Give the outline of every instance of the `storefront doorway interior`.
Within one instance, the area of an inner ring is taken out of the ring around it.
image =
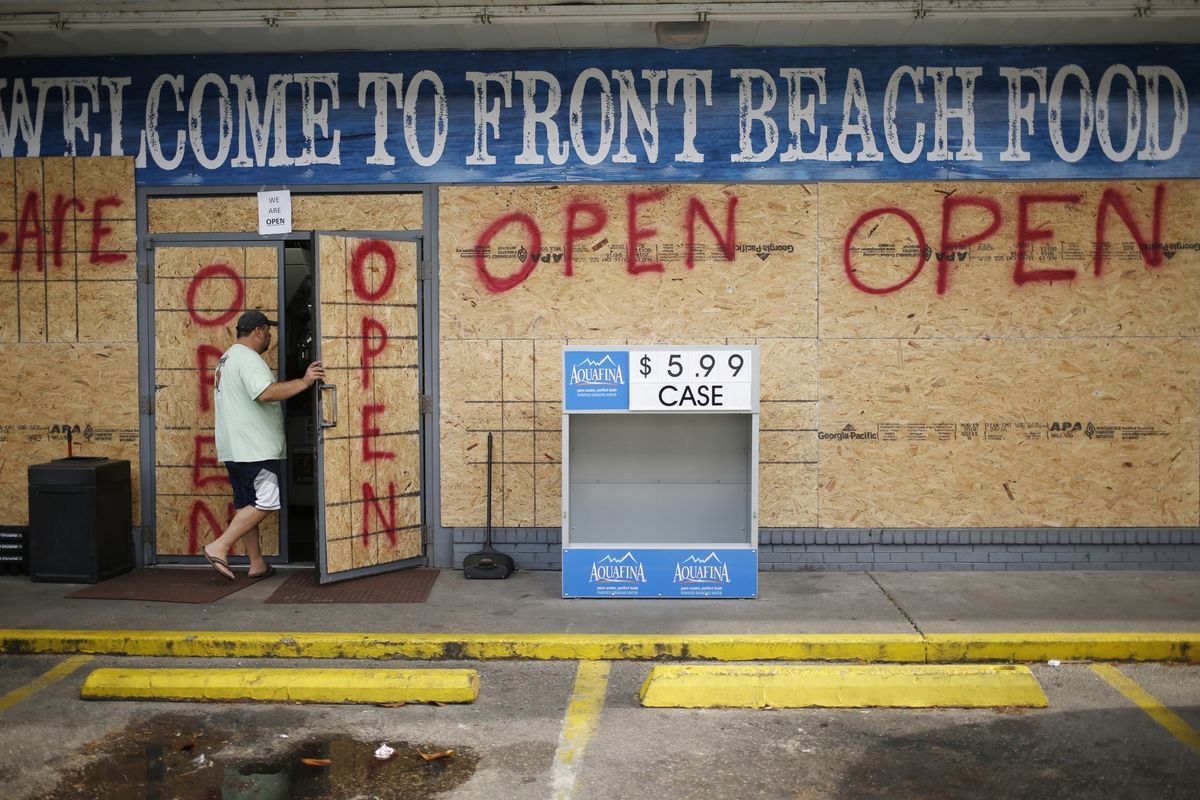
[[[314,417],[316,388],[286,401],[285,416],[287,443],[287,503],[286,526],[287,560],[292,563],[315,563],[316,522],[314,510],[316,506]],[[313,358],[314,349],[313,280],[313,263],[311,241],[290,241],[285,244],[283,329],[286,333],[281,356],[283,378],[290,379],[302,375]]]

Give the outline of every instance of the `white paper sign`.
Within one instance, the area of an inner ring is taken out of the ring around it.
[[[715,347],[711,350],[655,351],[630,350],[629,407],[631,411],[752,411],[752,351]]]
[[[292,233],[292,204],[289,190],[258,192],[258,231],[259,235]]]

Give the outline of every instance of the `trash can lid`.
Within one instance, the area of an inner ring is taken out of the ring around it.
[[[28,479],[31,486],[78,485],[111,484],[128,481],[130,476],[130,461],[123,459],[113,459],[103,456],[75,456],[53,460],[45,463],[30,465],[28,469]]]

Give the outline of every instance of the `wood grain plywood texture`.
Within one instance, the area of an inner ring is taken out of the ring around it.
[[[441,412],[443,525],[476,526],[484,524],[484,443],[489,429],[497,434],[496,525],[557,525],[560,514],[561,347],[566,344],[757,343],[761,349],[760,524],[764,527],[1172,526],[1200,524],[1196,374],[1200,367],[1200,240],[1188,225],[1200,207],[1200,181],[1137,182],[877,184],[737,187],[463,187],[441,192]],[[687,198],[701,198],[722,233],[729,198],[737,196],[735,262],[726,262],[710,227],[696,221],[696,240],[710,246],[690,271],[684,263]],[[629,273],[625,244],[649,229],[634,263],[662,262],[663,272]],[[569,271],[564,246],[568,227],[578,232]],[[542,239],[533,259],[533,226]]]
[[[820,308],[822,337],[1200,336],[1200,317],[1193,312],[1200,299],[1200,239],[1193,222],[1200,200],[1200,182],[1169,181],[1159,184],[1148,182],[850,184],[821,184],[821,245]],[[996,229],[978,243],[961,247],[942,247],[944,219],[948,242],[965,241]],[[1095,255],[1099,239],[1104,256],[1097,276]],[[1018,241],[1026,241],[1024,264],[1018,265]],[[1147,247],[1141,248],[1131,230],[1136,230]],[[939,272],[945,279],[939,295]]]
[[[232,517],[232,496],[225,482],[225,492],[217,489],[203,493],[186,486],[178,493],[165,488],[156,494],[155,524],[160,539],[159,551],[162,555],[162,537],[167,536],[166,545],[184,551],[166,553],[170,555],[190,555],[188,541],[194,535],[201,546],[219,536]],[[265,555],[278,555],[279,515],[270,515],[259,526],[260,544]],[[245,554],[240,544],[235,550],[235,554]]]
[[[214,371],[220,356],[236,341],[235,320],[246,308],[260,308],[272,319],[278,319],[278,255],[276,247],[163,247],[154,250],[155,364],[156,551],[160,555],[197,555],[200,547],[220,534],[228,520],[231,490],[215,449],[213,398]],[[265,555],[277,555],[280,551],[278,515],[271,515],[260,525],[260,543]],[[263,357],[274,371],[278,369],[278,348],[274,344]]]
[[[421,194],[330,194],[308,195],[292,193],[293,229],[298,230],[358,231],[389,231],[420,230],[423,226]],[[256,233],[258,224],[257,195],[231,195],[219,197],[187,197],[153,198],[148,205],[148,225],[151,233],[216,233],[239,232]]]
[[[77,161],[65,158],[43,159],[0,159],[0,191],[7,195],[0,211],[0,262],[4,263],[0,282],[11,284],[12,313],[0,319],[0,340],[28,342],[79,341],[79,325],[104,309],[89,296],[80,304],[77,289],[83,281],[119,281],[117,288],[126,290],[131,299],[137,295],[132,254],[133,242],[114,242],[111,229],[113,215],[122,216],[111,207],[112,198],[79,194],[89,188],[76,185]],[[104,159],[110,187],[121,179],[121,159]],[[136,328],[126,328],[116,340],[133,341],[136,337]],[[98,341],[114,341],[112,330]],[[93,219],[92,209],[99,206],[99,218]]]
[[[72,430],[74,453],[130,460],[134,494],[133,523],[140,524],[138,440],[136,273],[133,230],[135,209],[132,159],[21,158],[0,160],[0,344],[6,376],[0,395],[5,412],[0,425],[0,499],[5,502],[4,522],[23,525],[27,520],[27,465],[67,456],[66,429]]]
[[[440,193],[442,520],[444,525],[481,525],[485,522],[486,432],[496,432],[493,517],[498,526],[558,525],[561,520],[561,348],[566,344],[773,342],[778,357],[771,362],[770,391],[779,428],[816,427],[796,406],[812,404],[815,396],[816,273],[816,187],[808,186],[741,187],[693,186],[570,186],[447,188]],[[801,450],[785,440],[798,434],[788,429],[772,453],[793,461]],[[530,221],[538,227],[542,249],[531,257]],[[491,240],[480,246],[481,232],[508,215]],[[577,232],[567,268],[566,235],[569,224]],[[633,267],[628,263],[630,229],[637,242]],[[815,490],[802,502],[815,509]]]
[[[610,334],[663,343],[701,336],[815,336],[815,188],[802,185],[760,188],[706,185],[649,187],[612,186],[447,188],[440,193],[441,315],[457,338],[597,338]],[[489,225],[513,213],[535,222],[541,234],[541,254],[533,261],[528,223],[517,219],[499,228],[492,240],[480,246],[480,236]],[[734,206],[735,260],[728,261],[716,236],[704,221],[706,216],[727,241],[729,205]],[[630,274],[628,266],[628,222],[632,213],[638,240],[634,265],[662,264],[662,268]],[[510,281],[528,270],[526,279],[506,291],[491,291],[479,275],[477,251],[494,281]],[[571,218],[577,230],[597,229],[594,234],[578,236],[572,249],[571,275],[567,275],[564,233]],[[694,268],[686,266],[688,233],[694,227]]]
[[[440,373],[441,395],[440,410],[441,488],[442,524],[480,524],[475,522],[451,523],[446,520],[485,520],[486,437],[487,431],[498,431],[502,428],[503,412],[500,381],[492,379],[491,370],[473,368],[479,364],[496,366],[502,363],[502,342],[498,340],[459,340],[447,337],[443,328],[440,344]]]
[[[54,158],[0,159],[0,190],[7,195],[0,209],[0,260],[7,265],[0,282],[15,284],[13,314],[0,317],[0,341],[29,342],[136,341],[136,271],[132,160],[120,158],[86,159]]]
[[[1198,519],[1197,393],[1200,388],[1200,346],[1195,339],[855,340],[821,342],[820,526],[840,527],[1194,526]]]
[[[347,285],[347,257],[345,240],[335,237],[324,237],[318,242],[317,267],[320,278],[320,356],[326,371],[325,383],[344,388],[335,394],[327,390],[320,391],[321,419],[326,422],[336,422],[344,426],[350,424],[351,387],[360,379],[351,368],[349,306],[346,301]],[[347,505],[353,497],[353,477],[351,473],[351,440],[347,429],[328,428],[323,434],[324,482],[323,488],[326,505],[326,555],[331,571],[335,562],[330,542],[347,541],[352,535]],[[349,565],[349,550],[343,559],[340,555],[335,561]],[[339,565],[338,571],[350,568]]]
[[[422,554],[421,519],[420,434],[417,281],[418,250],[415,243],[325,236],[319,239],[321,354],[329,382],[338,387],[337,426],[324,430],[324,446],[326,522],[326,569],[331,573],[376,566]]]
[[[0,385],[0,406],[4,409],[0,427],[0,501],[5,509],[4,524],[27,525],[27,466],[68,456],[67,427],[71,429],[74,455],[130,460],[132,474],[135,522],[140,519],[138,455],[137,344],[108,344],[101,350],[90,344],[55,343],[51,344],[0,344],[0,362],[6,365],[7,375]]]

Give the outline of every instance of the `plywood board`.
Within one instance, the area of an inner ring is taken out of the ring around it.
[[[390,231],[419,230],[423,229],[422,194],[300,194],[293,192],[293,230],[358,231]],[[154,198],[148,202],[148,225],[151,233],[164,233],[257,232],[258,208],[256,195],[230,195],[217,197],[188,197]]]
[[[821,271],[820,312],[822,337],[1095,336],[1200,336],[1200,317],[1192,312],[1200,301],[1200,239],[1193,222],[1200,203],[1200,181],[1139,182],[850,184],[822,184],[820,216]],[[966,247],[942,247],[944,219],[949,242],[966,241],[997,227],[987,238]],[[1103,260],[1096,275],[1098,226],[1103,228]],[[1127,212],[1147,247],[1140,247],[1122,213]],[[1018,241],[1026,241],[1024,265],[1018,265]],[[1154,224],[1157,197],[1159,224]],[[939,294],[939,273],[945,277]]]
[[[445,189],[440,193],[441,319],[455,338],[496,338],[595,337],[615,334],[643,341],[671,342],[703,336],[813,336],[816,329],[815,276],[815,189],[807,186],[744,187],[695,185],[683,186],[462,187]],[[573,218],[576,230],[597,232],[574,237],[568,276],[565,231]],[[694,265],[688,268],[687,238],[694,229]],[[732,245],[734,258],[730,262],[720,244]],[[703,221],[710,218],[721,239]],[[538,250],[531,226],[540,232]],[[629,264],[630,240],[635,254]],[[733,225],[727,225],[733,204]]]
[[[161,547],[164,536],[172,554],[195,554],[206,543],[220,535],[232,515],[232,498],[228,491],[199,494],[189,489],[179,494],[161,491],[156,495],[155,524]],[[259,524],[260,546],[264,554],[271,555],[279,553],[279,515],[270,515]],[[234,555],[245,555],[244,545],[240,543],[233,549]]]
[[[808,394],[778,399],[812,403],[815,380],[817,188],[804,185],[761,187],[691,185],[677,186],[464,187],[443,189],[440,195],[440,245],[442,472],[442,524],[482,525],[487,514],[484,498],[486,432],[497,433],[494,516],[497,525],[558,525],[561,520],[561,347],[568,343],[724,343],[731,340],[809,341],[801,371]],[[788,355],[772,362],[782,389],[800,391],[782,375],[793,368]],[[566,232],[569,225],[581,233],[573,238],[568,268]]]
[[[79,158],[72,160],[75,172],[76,194],[82,198],[103,198],[113,202],[105,203],[104,218],[108,220],[134,220],[136,216],[136,194],[133,158]],[[88,211],[93,210],[89,204]]]
[[[63,158],[0,159],[0,191],[5,195],[0,207],[0,283],[17,287],[4,292],[13,300],[12,312],[0,317],[0,341],[40,343],[55,341],[127,342],[136,340],[136,231],[132,159],[118,158],[77,159]]]
[[[158,247],[154,253],[155,293],[154,334],[155,338],[156,548],[159,555],[198,555],[200,547],[220,534],[228,518],[227,510],[231,496],[224,469],[217,458],[214,435],[213,372],[220,355],[234,343],[236,319],[245,308],[261,308],[271,319],[277,319],[277,278],[279,257],[276,247]],[[266,555],[277,555],[280,551],[278,516],[272,515],[260,525],[260,545]],[[277,367],[278,348],[274,346],[263,356],[274,371]]]
[[[326,383],[337,387],[337,425],[323,431],[326,571],[331,574],[375,566],[418,556],[422,553],[421,524],[420,434],[417,284],[417,247],[415,243],[323,236],[319,240],[321,357],[327,373]],[[332,408],[324,413],[331,420]]]
[[[11,343],[19,341],[19,303],[18,299],[20,291],[19,284],[15,281],[4,280],[0,277],[0,342]]]
[[[7,376],[0,384],[0,489],[5,524],[27,525],[27,466],[68,456],[67,429],[71,430],[73,454],[129,460],[131,466],[135,524],[140,524],[137,377],[137,348],[135,344],[109,344],[101,352],[89,344],[0,344],[0,362],[6,365]]]
[[[139,496],[136,280],[132,159],[0,158],[0,340],[7,373],[0,395],[6,419],[0,425],[0,500],[4,501],[6,523],[24,524],[27,516],[27,466],[67,455],[66,430],[70,429],[76,455],[100,455],[130,460],[134,492],[133,524],[142,524]]]
[[[751,342],[761,347],[760,523],[763,527],[1194,525],[1200,512],[1195,398],[1189,391],[1199,360],[1200,244],[1188,223],[1200,209],[1200,181],[1139,182],[870,184],[770,187],[462,187],[441,192],[441,380],[443,525],[478,526],[485,520],[483,443],[489,429],[497,434],[495,522],[499,525],[558,524],[560,466],[544,452],[561,427],[560,355],[563,344]],[[681,263],[677,216],[691,194],[703,200],[720,231],[726,198],[737,195],[737,243],[735,263],[724,262],[709,227],[698,223],[696,236],[710,247],[691,270]],[[628,274],[629,200],[635,204],[634,239],[651,228],[636,262],[662,261],[663,271]],[[1120,396],[1095,406],[1053,401],[1049,393],[1068,387],[1104,392],[1115,381]],[[955,400],[937,415],[915,386],[954,387]],[[914,499],[903,495],[903,474],[940,476]],[[881,361],[903,349],[904,380],[883,380]],[[1057,414],[1094,431],[1067,437],[1049,429]],[[579,228],[571,269],[566,266],[565,230]],[[965,445],[963,424],[992,428]],[[914,348],[927,346],[930,358],[913,359]],[[1071,480],[1047,489],[1060,472]],[[1009,473],[1024,475],[1020,493]],[[764,276],[760,266],[787,268]],[[1040,424],[1045,446],[1033,445]]]
[[[1200,389],[1200,344],[1193,339],[868,340],[821,343],[820,526],[839,527],[1196,526],[1200,521],[1197,396]]]
[[[816,465],[788,463],[760,463],[759,473],[760,495],[759,524],[762,528],[779,527],[818,527],[817,487],[819,471]]]

